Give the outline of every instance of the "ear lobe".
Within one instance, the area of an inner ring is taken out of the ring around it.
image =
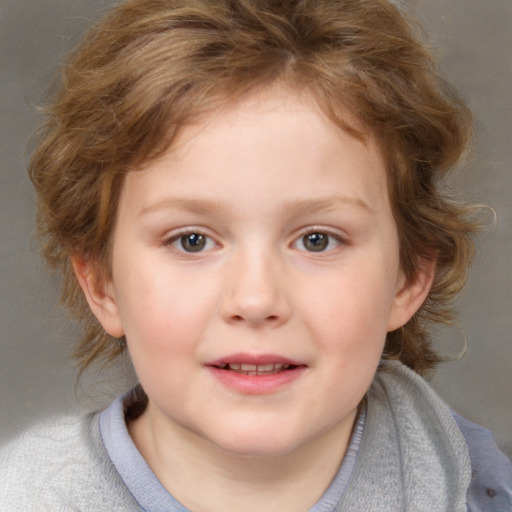
[[[124,336],[124,331],[115,297],[112,283],[108,283],[103,276],[100,276],[97,266],[89,261],[76,257],[72,257],[72,265],[79,284],[85,296],[91,310],[103,327],[111,336],[118,338]]]
[[[393,331],[405,325],[421,306],[427,297],[434,279],[436,262],[435,260],[423,260],[419,266],[417,273],[413,279],[407,282],[403,277],[403,282],[399,284],[395,297],[389,319],[388,326],[388,332]]]

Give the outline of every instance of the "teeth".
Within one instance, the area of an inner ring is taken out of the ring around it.
[[[289,364],[273,363],[258,365],[246,363],[226,363],[222,368],[233,370],[231,371],[246,372],[251,374],[268,373],[277,372],[291,368]]]

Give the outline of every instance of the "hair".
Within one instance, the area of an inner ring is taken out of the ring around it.
[[[42,252],[50,267],[62,274],[62,300],[86,327],[75,354],[82,371],[94,361],[111,362],[126,349],[123,340],[112,339],[90,312],[72,269],[71,256],[78,256],[92,262],[104,278],[111,278],[110,252],[117,207],[124,177],[162,155],[172,144],[179,130],[198,116],[251,92],[279,83],[293,90],[305,90],[334,122],[355,136],[374,136],[386,162],[390,200],[399,235],[400,265],[407,279],[413,279],[423,262],[435,260],[435,280],[425,303],[405,326],[387,335],[383,358],[399,360],[421,374],[440,360],[431,346],[430,323],[453,320],[453,299],[465,282],[473,251],[471,236],[477,227],[471,216],[472,210],[451,199],[442,180],[464,154],[471,137],[472,119],[467,107],[439,73],[415,22],[386,0],[131,0],[119,4],[88,32],[80,45],[70,54],[63,67],[61,84],[49,105],[28,170],[38,196],[38,230],[42,240]],[[346,122],[348,113],[358,124]]]

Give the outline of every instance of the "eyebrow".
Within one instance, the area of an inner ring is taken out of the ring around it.
[[[322,213],[334,210],[342,206],[357,209],[368,213],[373,214],[373,211],[367,203],[361,199],[357,197],[342,195],[334,195],[319,199],[309,199],[290,201],[285,202],[285,210],[290,217],[318,213]],[[148,204],[142,208],[138,215],[140,217],[159,210],[174,209],[181,210],[200,215],[209,215],[222,212],[228,208],[220,201],[205,199],[167,197],[165,199]]]
[[[226,209],[222,202],[205,199],[167,197],[165,199],[148,204],[142,208],[138,215],[139,217],[155,211],[171,209],[176,209],[201,215],[206,215],[222,211]]]
[[[345,195],[333,195],[325,198],[317,199],[308,199],[295,201],[287,203],[287,207],[286,211],[292,216],[297,216],[315,213],[321,213],[331,211],[337,209],[341,206],[357,209],[368,213],[373,214],[374,212],[366,202],[359,198]]]

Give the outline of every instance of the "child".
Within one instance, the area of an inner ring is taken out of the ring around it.
[[[439,180],[460,160],[470,136],[470,113],[438,74],[412,23],[386,0],[131,0],[118,6],[88,34],[64,68],[63,84],[51,107],[29,170],[39,198],[39,224],[46,260],[63,274],[63,300],[85,324],[85,335],[75,353],[83,370],[95,362],[109,362],[128,350],[140,383],[102,412],[38,427],[2,449],[0,501],[3,510],[184,511],[421,511],[510,510],[512,506],[512,466],[486,431],[453,414],[420,377],[440,360],[429,344],[429,322],[450,320],[450,301],[463,285],[471,256],[472,210],[449,201]]]

